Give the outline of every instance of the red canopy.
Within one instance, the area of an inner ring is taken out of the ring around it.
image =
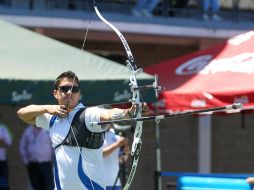
[[[254,30],[253,30],[230,39],[224,43],[213,47],[160,63],[146,68],[145,71],[151,74],[158,74],[160,83],[160,85],[166,88],[159,96],[159,109],[163,111],[178,111],[200,109],[221,106],[223,106],[234,103],[243,103],[245,107],[254,106]]]

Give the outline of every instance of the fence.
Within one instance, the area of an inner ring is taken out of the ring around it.
[[[0,0],[0,5],[11,7],[20,8],[35,9],[58,10],[79,10],[92,11],[92,0]],[[168,18],[172,17],[183,18],[202,18],[203,11],[202,6],[203,0],[161,0],[154,11],[154,15],[159,17]],[[220,0],[220,14],[224,19],[229,20],[237,21],[242,20],[253,20],[254,12],[254,0]],[[131,14],[131,10],[134,6],[137,0],[96,0],[97,3],[101,10],[105,12],[127,14]]]

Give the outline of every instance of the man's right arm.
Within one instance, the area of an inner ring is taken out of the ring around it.
[[[20,109],[19,109],[17,113],[20,119],[27,123],[29,123],[35,125],[36,123],[36,117],[45,113],[48,113],[52,115],[56,115],[60,117],[65,117],[69,114],[68,113],[64,108],[63,105],[31,105],[24,107]]]
[[[20,119],[27,123],[29,123],[35,125],[35,121],[36,117],[43,114],[49,112],[47,111],[48,107],[47,105],[30,105],[25,107],[24,107],[20,109],[19,109],[17,113]]]

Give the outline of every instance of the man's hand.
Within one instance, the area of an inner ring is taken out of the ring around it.
[[[148,107],[147,103],[142,103],[141,107],[142,111],[142,115],[145,116],[147,116],[149,113],[149,105]],[[127,112],[130,118],[131,117],[135,114],[135,113],[138,107],[138,105],[134,104],[131,106],[132,107],[128,109]]]
[[[61,117],[67,117],[68,115],[67,107],[64,105],[49,105],[47,108],[48,113],[52,115],[55,115]]]
[[[50,113],[48,114],[55,115],[60,117],[64,117],[68,116],[68,112],[66,106],[64,105],[29,105],[18,110],[17,114],[23,121],[34,125],[36,117],[45,113]]]

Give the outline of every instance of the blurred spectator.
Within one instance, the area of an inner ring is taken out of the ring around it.
[[[171,0],[174,7],[177,8],[184,8],[188,5],[189,1],[190,0],[177,0],[173,1]]]
[[[0,115],[0,190],[9,190],[9,173],[8,166],[7,151],[7,147],[11,145],[12,144],[12,140],[11,135],[9,131],[7,126],[4,124],[3,123],[1,113]]]
[[[175,9],[174,11],[175,7],[177,9],[181,9],[186,8],[189,2],[189,0],[169,0],[169,6],[173,8],[173,10],[170,10],[169,15],[170,16],[175,16],[175,11],[174,13]]]
[[[121,190],[121,185],[120,176],[121,172],[124,176],[125,172],[124,170],[123,172],[119,166],[119,162],[120,160],[121,164],[125,164],[126,159],[127,160],[129,153],[128,139],[115,134],[114,128],[110,128],[105,134],[105,138],[103,148],[104,165],[106,174],[105,173],[106,183],[106,190]]]
[[[253,185],[254,183],[254,177],[249,177],[246,179],[247,183],[248,183]]]
[[[246,182],[250,184],[250,188],[253,190],[254,188],[254,177],[249,177],[245,180],[248,181]]]
[[[210,8],[211,8],[212,14],[211,18],[216,21],[220,21],[221,19],[221,18],[218,14],[220,8],[220,4],[219,0],[203,0],[203,12],[204,10],[203,16],[203,20],[209,20],[209,16],[208,13]]]
[[[34,190],[52,190],[54,186],[53,179],[52,161],[53,155],[53,150],[51,146],[51,142],[48,131],[45,130],[32,125],[29,125],[25,130],[21,137],[20,144],[20,152],[22,159],[23,163],[26,165],[30,182]]]
[[[138,0],[135,6],[132,10],[132,14],[135,16],[142,17],[140,16],[153,17],[153,14],[152,13],[154,9],[157,5],[159,1],[157,0]]]

